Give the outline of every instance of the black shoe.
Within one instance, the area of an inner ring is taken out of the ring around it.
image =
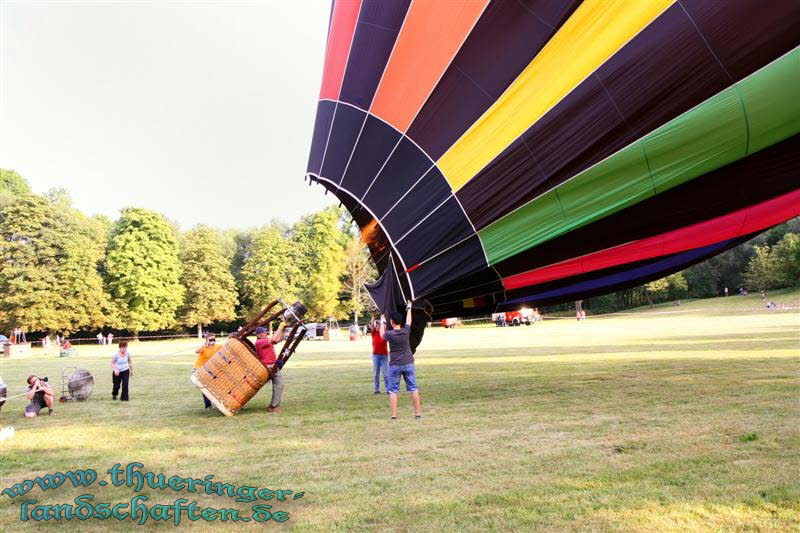
[[[375,395],[379,395],[381,394],[380,391],[374,391],[373,395],[374,394]]]
[[[117,397],[116,396],[112,396],[112,401],[116,401],[117,399]]]
[[[397,417],[396,416],[392,416],[390,419],[392,420],[390,421],[396,421],[397,419]]]
[[[419,420],[420,418],[421,420],[421,415],[415,415],[415,419]]]

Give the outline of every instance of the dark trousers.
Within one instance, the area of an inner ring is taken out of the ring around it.
[[[120,401],[129,401],[128,389],[130,373],[130,369],[118,373],[120,375],[112,374],[113,384],[112,396],[115,400],[122,385]]]
[[[212,406],[212,404],[208,398],[203,394],[201,392],[201,394],[203,398],[205,408],[208,408]]]

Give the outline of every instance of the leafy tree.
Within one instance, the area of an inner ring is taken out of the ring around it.
[[[653,306],[654,301],[663,301],[667,296],[669,288],[669,280],[665,277],[650,282],[645,285],[645,295],[650,306]]]
[[[765,243],[772,246],[778,243],[787,233],[800,233],[800,217],[796,217],[789,220],[770,229],[761,235],[754,238],[751,242]]]
[[[179,313],[183,323],[187,325],[197,325],[198,337],[202,336],[202,326],[218,320],[231,320],[235,318],[235,307],[237,303],[237,296],[234,279],[230,269],[230,258],[225,255],[221,245],[221,240],[215,231],[205,226],[200,226],[185,234],[181,257],[182,261],[182,272],[181,281],[186,291],[184,304]]]
[[[339,225],[341,209],[335,207],[304,217],[293,228],[294,255],[297,266],[304,277],[301,293],[301,299],[309,310],[309,315],[322,319],[333,315],[338,305],[338,296],[342,287],[341,277],[344,272],[345,256],[343,244],[346,238]]]
[[[281,296],[288,300],[296,299],[299,292],[297,286],[300,271],[293,257],[292,243],[286,239],[279,229],[273,226],[268,226],[255,232],[252,236],[249,248],[249,252],[244,259],[241,271],[243,294],[250,304],[246,310],[246,314],[253,314],[275,299]]]
[[[755,246],[755,253],[748,263],[744,276],[745,280],[749,286],[762,290],[771,289],[777,287],[777,271],[775,257],[771,252],[770,248],[767,244]]]
[[[354,322],[358,322],[359,316],[365,308],[371,307],[372,301],[364,287],[364,283],[375,277],[375,268],[370,259],[369,252],[358,236],[350,238],[344,251],[345,257],[345,266],[343,280],[343,290],[340,298],[347,313],[352,313],[354,317]]]
[[[62,207],[72,207],[72,200],[71,196],[67,190],[63,188],[50,188],[44,195],[51,203],[57,206]]]
[[[118,318],[117,327],[135,332],[160,330],[173,326],[176,322],[176,313],[183,302],[184,290],[180,282],[181,270],[178,246],[173,226],[160,214],[142,208],[125,208],[112,230],[105,267],[109,292],[115,304]]]
[[[775,264],[776,284],[782,287],[787,287],[796,285],[800,280],[800,236],[796,233],[786,233],[772,248],[771,254],[774,258]]]
[[[688,289],[688,296],[694,298],[704,298],[716,296],[720,293],[719,284],[720,276],[716,261],[713,258],[693,266],[682,272],[687,283]]]
[[[238,304],[236,310],[237,316],[245,316],[254,305],[244,290],[244,280],[243,271],[244,265],[251,252],[252,243],[255,230],[227,230],[222,233],[225,253],[230,257],[230,270],[234,278],[238,298]]]
[[[670,300],[675,300],[685,298],[688,294],[688,283],[682,272],[677,272],[666,277],[668,284],[668,296]]]
[[[7,205],[12,203],[16,197],[31,194],[30,188],[26,180],[15,171],[0,168],[0,209]]]
[[[109,306],[97,268],[103,257],[105,241],[102,229],[92,220],[71,209],[55,206],[41,197],[27,195],[4,207],[0,214],[0,287],[0,327],[6,329],[19,326],[31,331],[63,331],[69,333],[79,329],[100,327],[104,324]]]
[[[0,168],[0,192],[5,192],[17,196],[32,194],[28,183],[23,177],[14,170],[4,169]]]

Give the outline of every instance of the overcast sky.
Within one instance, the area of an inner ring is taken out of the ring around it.
[[[329,0],[278,0],[201,2],[46,2],[0,0],[0,167],[16,169],[39,194],[55,186],[68,189],[76,207],[89,214],[103,213],[115,219],[123,206],[142,206],[162,212],[186,229],[198,223],[242,228],[262,225],[274,217],[290,221],[332,203],[332,197],[303,181],[320,84],[330,6]]]

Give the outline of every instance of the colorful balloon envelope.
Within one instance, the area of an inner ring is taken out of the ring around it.
[[[579,299],[647,282],[690,266],[800,214],[800,2],[744,0],[335,0],[332,7],[321,91],[306,177],[334,193],[352,214],[383,276],[372,293],[384,310],[396,300],[426,298],[434,304],[437,316],[467,315],[522,303],[543,304]]]

